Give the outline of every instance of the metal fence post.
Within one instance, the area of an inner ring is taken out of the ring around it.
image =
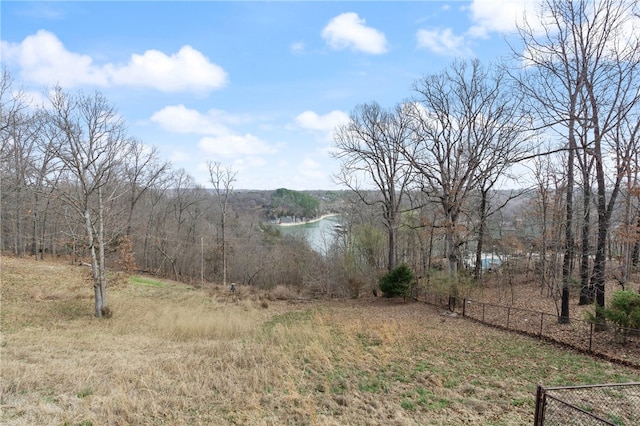
[[[540,328],[539,337],[541,340],[543,331],[544,318],[544,314],[545,313],[541,312],[541,317]]]
[[[545,398],[546,394],[543,387],[539,384],[537,385],[536,400],[535,413],[534,422],[534,426],[542,426],[544,423],[544,412],[546,399]]]
[[[466,298],[463,298],[463,305],[462,316],[465,317],[466,315]]]

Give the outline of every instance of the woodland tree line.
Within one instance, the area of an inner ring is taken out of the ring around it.
[[[539,283],[559,300],[558,320],[568,321],[571,283],[578,280],[581,302],[604,305],[604,280],[614,279],[624,287],[637,267],[640,250],[640,191],[638,183],[638,135],[640,131],[640,37],[630,27],[639,20],[636,1],[543,0],[538,11],[542,29],[525,20],[518,27],[519,43],[512,47],[513,57],[498,64],[483,64],[477,60],[456,60],[444,69],[413,82],[413,97],[386,108],[374,101],[354,107],[348,122],[335,130],[335,155],[342,167],[335,179],[350,191],[300,194],[282,189],[278,193],[237,191],[234,186],[236,172],[216,162],[208,162],[211,186],[199,186],[185,170],[177,170],[159,157],[157,150],[129,135],[116,110],[101,93],[68,92],[59,87],[50,88],[47,105],[33,106],[9,73],[3,72],[1,86],[1,251],[40,258],[61,256],[91,265],[97,317],[107,314],[106,287],[110,269],[139,270],[194,284],[229,281],[266,288],[282,285],[321,293],[355,296],[376,286],[381,273],[406,263],[423,282],[439,274],[446,282],[449,295],[456,295],[460,279],[482,283],[482,253],[491,252],[504,258],[506,266],[526,264]],[[304,241],[284,237],[268,221],[272,208],[339,211],[345,223],[325,255],[312,251]],[[506,181],[521,189],[504,190]]]

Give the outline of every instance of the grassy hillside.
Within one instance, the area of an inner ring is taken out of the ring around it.
[[[370,424],[423,425],[453,424],[494,425],[532,424],[536,383],[548,385],[640,381],[640,372],[570,352],[525,337],[508,334],[457,318],[452,318],[427,305],[386,300],[321,303],[291,303],[242,289],[238,302],[223,288],[196,289],[180,284],[141,277],[113,276],[107,295],[114,317],[100,320],[93,317],[92,290],[85,267],[1,257],[1,423],[8,425],[58,424],[81,425],[125,424],[360,425]]]

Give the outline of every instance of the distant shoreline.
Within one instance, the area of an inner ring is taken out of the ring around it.
[[[334,214],[326,214],[316,218],[304,221],[295,222],[287,223],[279,223],[276,225],[285,227],[290,226],[303,225],[313,223],[320,221],[329,217],[338,216],[340,215],[336,213],[332,213]]]

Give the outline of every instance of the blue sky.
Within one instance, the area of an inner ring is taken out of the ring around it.
[[[387,108],[412,96],[411,84],[422,76],[441,71],[457,57],[496,61],[510,52],[505,40],[514,29],[516,20],[526,10],[533,14],[532,0],[417,1],[405,2],[346,1],[250,2],[203,1],[21,2],[1,1],[1,63],[35,102],[45,97],[47,88],[57,83],[68,91],[102,92],[128,123],[130,135],[159,150],[163,159],[171,161],[174,169],[184,168],[202,185],[209,186],[206,161],[217,161],[237,171],[236,189],[336,189],[332,176],[339,168],[338,160],[331,158],[333,128],[346,120],[356,104],[375,101]]]

